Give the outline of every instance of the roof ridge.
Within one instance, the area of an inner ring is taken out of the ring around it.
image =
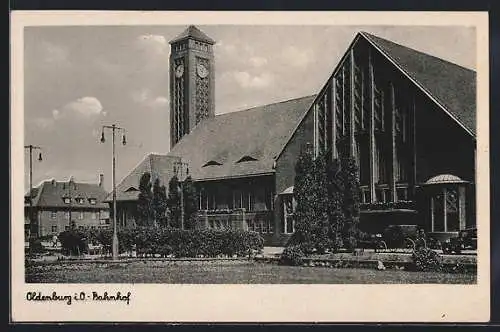
[[[217,117],[232,114],[244,112],[249,111],[253,111],[264,108],[264,107],[277,105],[290,102],[313,97],[317,96],[317,94],[313,94],[305,96],[292,98],[272,103],[256,106],[251,107],[249,108],[236,111],[228,112],[214,115]]]

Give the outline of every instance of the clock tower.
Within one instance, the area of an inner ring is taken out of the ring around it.
[[[171,49],[170,54],[170,143],[171,148],[185,135],[190,133],[199,122],[206,118],[215,116],[214,103],[214,59],[213,46],[215,42],[195,26],[191,25],[182,33],[170,42]]]

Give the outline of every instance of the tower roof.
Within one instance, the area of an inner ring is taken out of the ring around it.
[[[177,37],[170,41],[170,44],[177,42],[181,40],[192,38],[193,39],[211,44],[215,44],[215,41],[209,37],[195,26],[191,25],[187,28],[180,34]]]

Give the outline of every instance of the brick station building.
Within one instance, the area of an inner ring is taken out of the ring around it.
[[[43,237],[51,235],[58,235],[59,233],[69,229],[72,221],[76,227],[82,229],[105,228],[110,226],[109,211],[109,205],[103,201],[108,196],[102,184],[102,174],[98,183],[91,183],[75,182],[72,177],[67,181],[45,180],[38,186],[34,187],[31,193],[32,197],[32,207],[33,223],[30,228],[30,201],[29,192],[25,196],[25,235],[27,239],[32,231],[38,237]]]
[[[171,42],[170,71],[170,114],[171,150],[166,155],[150,154],[117,186],[118,220],[122,226],[135,224],[139,177],[146,171],[166,185],[174,173],[175,162],[186,162],[199,194],[199,211],[198,227],[218,228],[229,227],[254,230],[263,234],[268,244],[283,244],[294,230],[293,213],[295,203],[293,199],[294,169],[297,157],[309,142],[316,156],[322,150],[338,156],[337,142],[342,138],[348,138],[350,154],[357,160],[362,193],[361,228],[367,231],[380,231],[389,224],[418,224],[442,239],[451,236],[461,229],[475,225],[476,75],[474,71],[364,32],[357,34],[327,81],[317,94],[231,113],[216,115],[214,100],[214,41],[193,25]]]

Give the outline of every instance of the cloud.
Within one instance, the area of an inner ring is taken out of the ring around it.
[[[59,110],[55,109],[52,111],[52,115],[55,120],[56,120],[60,117],[60,113]]]
[[[134,102],[135,102],[141,105],[146,106],[153,109],[162,107],[168,104],[168,100],[166,97],[162,96],[154,96],[151,91],[151,90],[145,88],[137,91],[132,92],[131,96]]]
[[[40,128],[43,129],[47,129],[53,126],[54,122],[54,119],[50,118],[35,118],[34,121],[35,125]]]
[[[266,58],[255,56],[257,57],[251,57],[249,60],[252,66],[255,67],[261,67],[267,64],[267,60]]]
[[[87,96],[88,97],[83,97],[69,103],[62,108],[66,111],[75,112],[86,117],[92,117],[90,116],[100,115],[103,111],[103,107],[100,101],[96,98]],[[59,115],[59,112],[55,113]]]
[[[258,89],[265,88],[271,85],[273,81],[273,76],[267,72],[259,75],[253,75],[246,71],[235,71],[227,74],[231,79],[235,81],[243,88],[253,88]]]
[[[61,65],[69,65],[69,51],[65,48],[61,46],[47,41],[42,41],[42,59],[46,64]]]
[[[153,55],[165,55],[167,51],[168,44],[164,36],[158,35],[149,34],[145,34],[137,37],[136,41],[136,45],[139,49],[144,51],[149,52]]]
[[[296,67],[305,67],[313,61],[313,54],[311,50],[305,49],[300,49],[294,46],[288,46],[283,50],[282,54],[283,62]]]

